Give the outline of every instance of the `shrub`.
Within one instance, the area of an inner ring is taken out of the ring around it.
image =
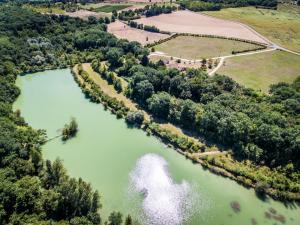
[[[131,111],[127,114],[126,119],[127,124],[136,126],[140,127],[144,120],[144,113],[141,111]]]

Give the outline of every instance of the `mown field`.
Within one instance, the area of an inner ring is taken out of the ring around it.
[[[206,14],[214,16],[220,18],[233,20],[241,22],[249,25],[259,32],[264,35],[272,41],[276,43],[292,50],[300,52],[300,7],[298,6],[279,5],[278,10],[258,9],[253,7],[235,8],[222,9],[221,11],[206,12]]]
[[[254,89],[263,91],[264,92],[268,92],[270,85],[280,82],[286,82],[291,83],[298,76],[300,76],[300,57],[296,55],[290,53],[279,51],[273,51],[269,52],[245,56],[236,57],[225,60],[225,65],[221,67],[218,73],[226,75],[232,78],[241,84]]]
[[[161,44],[155,46],[155,50],[158,51],[163,52],[168,55],[188,59],[194,59],[209,58],[223,56],[232,54],[232,51],[253,50],[260,46],[258,45],[236,41],[224,39],[216,38],[196,37],[190,36],[179,36],[175,38]]]

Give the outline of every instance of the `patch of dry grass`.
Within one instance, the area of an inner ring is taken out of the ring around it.
[[[115,35],[116,37],[126,39],[130,41],[136,41],[144,45],[158,41],[169,37],[169,35],[165,34],[150,32],[139,29],[133,28],[117,20],[118,21],[108,24],[108,32],[109,32]]]

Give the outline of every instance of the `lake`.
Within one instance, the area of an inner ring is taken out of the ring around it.
[[[74,80],[69,69],[61,69],[42,72],[18,77],[17,85],[21,90],[21,94],[14,105],[14,109],[20,109],[23,116],[28,124],[37,129],[45,129],[49,138],[59,135],[65,123],[69,123],[71,117],[76,118],[79,129],[76,137],[64,142],[57,138],[45,144],[42,148],[44,158],[52,160],[58,158],[62,159],[70,175],[74,177],[81,177],[92,184],[93,188],[99,191],[103,206],[100,212],[104,220],[112,210],[119,211],[124,215],[130,214],[142,224],[165,225],[187,224],[192,225],[208,225],[281,224],[280,220],[285,220],[285,224],[300,224],[300,208],[292,203],[287,206],[280,202],[269,199],[263,201],[257,198],[253,189],[247,189],[231,180],[211,173],[166,146],[153,136],[148,136],[142,130],[128,128],[124,120],[118,119],[99,104],[92,103],[86,99]]]

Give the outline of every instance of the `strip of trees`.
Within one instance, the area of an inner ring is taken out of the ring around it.
[[[183,0],[179,2],[181,8],[186,9],[184,8],[194,11],[217,11],[223,8],[234,7],[254,6],[267,8],[276,9],[278,4],[277,0],[226,0]]]
[[[174,11],[178,10],[179,9],[175,6],[163,5],[151,4],[153,5],[147,5],[143,8],[132,10],[124,10],[120,12],[114,11],[113,10],[113,15],[114,17],[119,19],[120,20],[126,21],[133,20],[141,18],[141,16],[151,17],[152,16],[156,16],[162,14],[168,14]]]

